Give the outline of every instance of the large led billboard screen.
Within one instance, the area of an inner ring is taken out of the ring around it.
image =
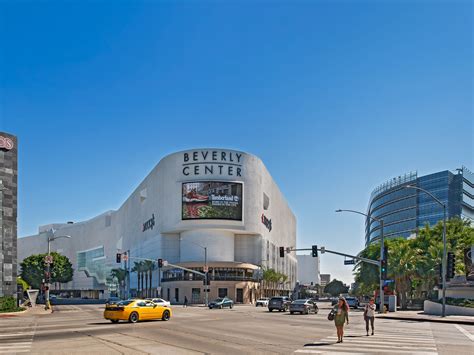
[[[182,220],[197,219],[213,219],[242,220],[242,198],[243,192],[241,183],[216,181],[201,181],[197,182],[187,182],[182,184]]]

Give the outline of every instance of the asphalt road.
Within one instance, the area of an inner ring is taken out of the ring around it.
[[[335,326],[326,319],[329,305],[320,304],[321,310],[318,315],[291,315],[287,313],[269,312],[264,308],[249,306],[237,306],[232,309],[212,310],[201,307],[173,307],[174,315],[170,321],[151,321],[134,324],[125,323],[113,324],[102,318],[103,306],[92,305],[70,306],[56,306],[54,314],[26,315],[14,317],[0,317],[0,354],[30,353],[81,354],[186,354],[202,353],[223,354],[289,354],[293,353],[394,354],[474,354],[474,327],[466,325],[376,319],[376,335],[366,337],[361,310],[350,311],[350,325],[346,329],[346,338],[342,344],[336,344]]]

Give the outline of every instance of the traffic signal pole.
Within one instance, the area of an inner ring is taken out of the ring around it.
[[[375,260],[361,257],[343,253],[338,252],[326,249],[325,247],[317,248],[317,250],[321,252],[321,254],[325,253],[329,253],[347,257],[362,261],[368,263],[379,266],[380,267],[381,265],[380,261]],[[288,252],[299,251],[311,251],[314,249],[312,248],[286,248],[287,253]]]
[[[384,295],[383,284],[384,282],[382,266],[384,260],[386,260],[384,244],[384,223],[383,219],[380,219],[381,231],[380,236],[381,242],[380,251],[381,249],[380,256],[380,270],[379,291],[379,308],[379,313],[384,313]]]

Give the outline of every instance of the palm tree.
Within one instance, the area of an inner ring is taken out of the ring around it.
[[[412,247],[410,241],[403,238],[395,239],[390,241],[390,251],[388,257],[388,268],[394,279],[397,293],[400,297],[400,302],[402,309],[407,309],[407,302],[408,294],[411,289],[413,277],[417,276],[417,271],[419,266],[421,250]]]
[[[143,268],[145,279],[145,286],[146,284],[145,291],[145,297],[151,297],[152,277],[152,273],[155,268],[155,266],[154,261],[150,260],[147,260],[143,262]],[[148,281],[149,283],[149,288],[148,285]]]
[[[143,288],[143,273],[142,275],[143,269],[143,263],[141,262],[134,262],[134,266],[131,271],[137,273],[137,295],[140,293],[141,289],[140,284]],[[141,284],[140,282],[141,280]]]
[[[112,277],[117,279],[118,282],[120,287],[120,295],[123,299],[124,295],[124,285],[128,272],[127,270],[120,268],[116,268],[118,269],[112,269],[111,272]]]

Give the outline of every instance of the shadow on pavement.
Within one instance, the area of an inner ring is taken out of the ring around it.
[[[335,342],[330,342],[332,343],[326,342],[323,342],[319,343],[311,343],[303,345],[306,347],[311,347],[324,346],[336,344]]]

